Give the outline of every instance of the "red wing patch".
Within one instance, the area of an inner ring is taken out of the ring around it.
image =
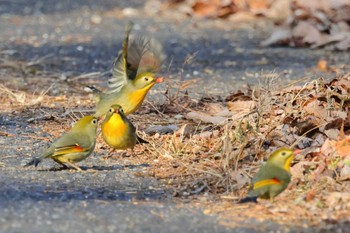
[[[56,156],[68,154],[72,153],[81,152],[85,151],[86,150],[82,147],[78,145],[72,145],[70,146],[60,147],[55,149],[55,152],[53,156]]]
[[[271,179],[267,179],[259,181],[255,183],[254,184],[253,190],[254,188],[254,190],[265,186],[276,184],[280,184],[280,182],[277,178],[273,178]]]

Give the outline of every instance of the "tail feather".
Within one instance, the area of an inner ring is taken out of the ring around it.
[[[34,165],[35,167],[43,160],[40,158],[33,158],[33,159],[28,162],[28,163],[23,166],[26,167]]]
[[[84,90],[87,92],[91,92],[99,94],[103,92],[94,86],[90,85],[87,86],[85,86]]]
[[[242,199],[238,202],[239,204],[242,203],[252,202],[257,203],[257,200],[258,196],[248,196]]]
[[[137,144],[148,144],[149,142],[145,140],[138,136],[137,137]]]

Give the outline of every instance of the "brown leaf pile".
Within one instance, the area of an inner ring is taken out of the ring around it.
[[[293,144],[303,150],[292,169],[295,186],[317,184],[323,176],[338,182],[349,179],[350,169],[350,157],[346,153],[350,147],[350,116],[349,112],[350,102],[350,74],[326,82],[321,79],[299,87],[281,89],[276,87],[273,77],[267,77],[265,83],[262,87],[235,93],[227,97],[225,101],[221,100],[206,102],[204,98],[195,105],[181,102],[184,106],[193,106],[189,108],[176,108],[185,110],[176,113],[182,116],[181,121],[175,122],[178,130],[165,135],[155,134],[149,139],[157,142],[150,150],[153,154],[156,166],[151,167],[150,175],[167,180],[175,190],[178,195],[191,195],[205,190],[217,194],[229,194],[238,198],[245,194],[246,188],[252,177],[261,165],[261,161],[269,155],[274,149],[284,146],[289,147]],[[174,108],[167,103],[163,113],[167,114],[166,108],[170,110]],[[306,200],[315,196],[304,193]]]
[[[179,11],[191,16],[210,18],[228,18],[237,21],[248,21],[255,20],[257,15],[272,19],[279,25],[284,24],[274,31],[270,37],[262,42],[261,45],[266,46],[274,44],[282,44],[291,46],[316,48],[325,47],[336,50],[348,50],[350,47],[350,1],[346,0],[310,0],[306,1],[302,0],[229,0],[225,1],[221,0],[173,0],[168,2],[166,8],[174,9],[175,8]]]
[[[176,8],[180,11],[186,13],[187,15],[199,17],[218,18],[226,18],[231,17],[235,19],[245,20],[254,19],[254,16],[259,16],[261,15],[278,20],[284,19],[288,16],[290,12],[288,7],[291,0],[225,0],[227,1],[219,0],[172,0],[168,2],[168,7],[172,8],[172,9]],[[282,12],[281,9],[285,9]]]
[[[281,44],[287,44],[291,46],[308,46],[315,48],[327,46],[337,50],[348,50],[350,47],[350,1],[346,0],[310,0],[306,1],[300,0],[294,0],[290,6],[292,11],[291,19],[287,23],[287,24],[277,30],[266,40],[261,43],[265,46],[278,43]]]

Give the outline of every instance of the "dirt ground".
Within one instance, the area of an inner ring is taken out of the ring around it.
[[[221,103],[232,92],[239,90],[245,91],[261,82],[261,74],[273,72],[279,74],[279,87],[295,82],[297,86],[322,77],[328,81],[335,77],[349,72],[350,53],[324,50],[301,49],[282,47],[259,47],[260,42],[272,31],[272,23],[265,20],[243,23],[227,21],[185,18],[170,11],[155,15],[139,1],[83,1],[35,1],[15,0],[0,3],[0,179],[0,232],[215,232],[346,232],[349,227],[347,206],[340,210],[320,212],[323,202],[303,203],[291,188],[301,191],[305,186],[295,184],[272,203],[264,200],[258,204],[240,205],[235,204],[239,197],[237,193],[210,189],[208,185],[189,174],[181,174],[183,160],[176,160],[177,156],[184,158],[184,152],[177,148],[171,149],[166,141],[172,141],[177,134],[150,133],[150,126],[176,126],[176,131],[186,124],[199,128],[205,132],[208,127],[215,134],[216,126],[209,123],[203,124],[184,118],[184,109],[177,104],[191,100],[188,109],[203,109],[202,103]],[[80,117],[93,112],[94,104],[92,95],[84,91],[85,84],[105,88],[113,58],[120,49],[125,25],[129,21],[135,22],[135,33],[150,34],[163,44],[167,58],[162,70],[166,81],[152,89],[141,109],[130,117],[142,135],[152,143],[145,146],[137,146],[135,155],[119,152],[114,157],[107,160],[103,158],[110,150],[99,137],[95,153],[79,164],[86,171],[62,170],[52,161],[45,161],[37,167],[24,168],[23,164],[46,148],[49,143],[71,127],[72,123]],[[320,60],[327,61],[328,70],[320,70],[317,66]],[[168,175],[172,170],[179,173],[179,177]],[[182,186],[181,180],[186,180],[186,186]],[[196,146],[205,147],[204,143]]]

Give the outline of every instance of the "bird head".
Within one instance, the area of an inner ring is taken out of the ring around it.
[[[139,73],[132,81],[133,85],[136,89],[147,89],[151,88],[154,84],[163,82],[164,77],[156,77],[154,73],[150,72]]]
[[[113,114],[117,114],[121,116],[124,116],[124,112],[121,106],[117,104],[113,105],[112,105],[109,110],[106,114],[106,115],[104,119],[104,121],[108,121]]]
[[[300,153],[300,150],[294,150],[287,148],[279,148],[272,153],[267,161],[267,163],[273,164],[284,169],[289,172],[290,172],[290,168],[292,160],[294,159],[294,155]]]
[[[96,133],[98,122],[98,118],[93,116],[85,116],[79,120],[74,126],[72,129],[72,130],[77,131],[87,130],[89,132],[87,133],[92,133],[92,134]]]

